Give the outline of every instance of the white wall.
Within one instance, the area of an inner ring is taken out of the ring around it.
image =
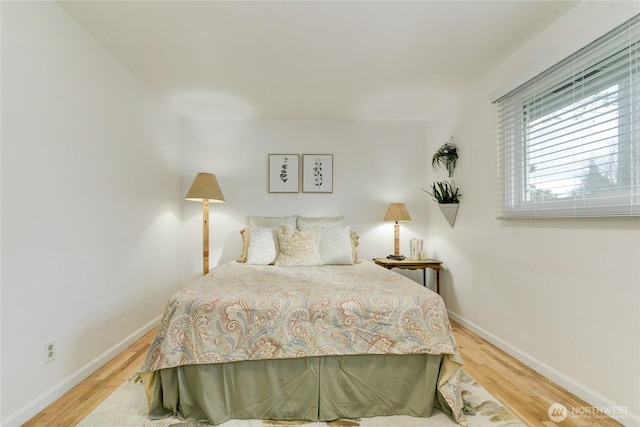
[[[610,27],[640,11],[640,3],[583,2],[577,6],[501,65],[428,121],[428,153],[432,152],[452,135],[456,138],[461,157],[454,177],[463,195],[454,229],[438,218],[440,212],[435,204],[429,204],[428,243],[435,255],[446,263],[443,294],[453,319],[460,321],[546,376],[594,405],[602,407],[628,407],[629,417],[620,420],[629,425],[639,425],[640,379],[640,219],[565,219],[498,221],[497,214],[495,110],[489,99],[492,92],[542,63],[571,54],[571,50],[560,55],[562,48],[582,47],[574,39],[596,29],[601,36]],[[442,174],[429,171],[429,181],[443,178]]]
[[[344,222],[360,234],[360,256],[369,259],[393,253],[393,224],[382,221],[389,204],[393,202],[405,202],[414,222],[401,224],[401,251],[407,256],[409,252],[409,238],[414,237],[424,238],[426,226],[425,215],[428,197],[421,189],[425,184],[427,165],[425,123],[417,122],[279,121],[214,121],[200,120],[189,122],[187,131],[182,179],[182,190],[185,195],[197,172],[215,173],[226,199],[226,204],[210,204],[211,267],[237,258],[241,249],[240,229],[246,225],[246,215],[275,216],[297,214],[309,216],[344,215]],[[269,154],[334,154],[334,190],[332,194],[303,193],[269,193],[267,185],[267,165]],[[188,282],[201,275],[201,205],[185,201],[183,205],[185,266],[184,281]],[[420,281],[423,277],[417,272],[406,272],[408,276]]]
[[[1,425],[8,426],[23,423],[150,328],[164,308],[168,295],[180,286],[179,242],[181,193],[179,165],[180,120],[149,95],[148,90],[54,2],[2,2],[2,254],[1,291],[2,387]],[[57,341],[57,358],[44,364],[46,341]]]

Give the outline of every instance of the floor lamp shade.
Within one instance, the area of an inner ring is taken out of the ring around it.
[[[411,222],[412,220],[406,207],[405,203],[391,203],[384,217],[384,221],[395,221],[394,230],[394,254],[392,255],[398,256],[400,255],[399,250],[399,226],[398,222]]]
[[[204,173],[198,173],[191,186],[185,198],[187,201],[193,201],[202,202],[203,208],[203,276],[209,272],[209,202],[220,203],[226,202],[217,180],[214,174]]]
[[[196,201],[200,202],[206,200],[213,202],[224,202],[225,200],[215,175],[207,173],[198,173],[191,186],[185,198],[190,201]]]

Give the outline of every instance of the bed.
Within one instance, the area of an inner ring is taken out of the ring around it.
[[[219,424],[231,419],[255,419],[329,421],[344,418],[357,418],[392,415],[429,416],[435,406],[461,424],[465,425],[459,375],[462,362],[455,343],[443,301],[440,296],[402,275],[357,258],[354,251],[353,232],[349,233],[350,262],[328,264],[328,251],[320,251],[322,235],[336,241],[336,236],[320,226],[302,229],[281,225],[270,229],[279,246],[273,262],[252,262],[249,231],[242,232],[246,245],[239,260],[221,265],[171,297],[141,370],[152,420],[172,416]],[[322,255],[320,263],[314,256],[302,255],[306,246],[312,246]],[[286,245],[287,234],[294,241],[295,251]],[[255,236],[260,230],[255,226],[249,230]],[[300,240],[315,240],[308,245]]]

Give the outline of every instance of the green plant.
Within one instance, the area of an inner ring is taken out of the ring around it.
[[[457,148],[454,142],[453,137],[449,140],[451,141],[444,144],[433,154],[432,159],[432,166],[435,170],[439,167],[444,167],[448,172],[448,177],[451,178],[454,172],[458,157]]]
[[[434,200],[441,204],[459,203],[459,197],[461,197],[461,193],[460,195],[458,186],[454,188],[453,183],[446,181],[441,181],[439,182],[434,182],[431,187],[431,192],[427,190],[423,189],[426,193],[433,197]]]

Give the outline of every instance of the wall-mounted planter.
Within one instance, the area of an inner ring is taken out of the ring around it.
[[[450,225],[453,229],[459,205],[459,203],[449,203],[447,204],[439,204],[440,209],[443,214]]]
[[[454,185],[453,181],[436,181],[431,186],[431,191],[422,189],[428,194],[438,203],[441,211],[452,228],[453,228],[459,206],[459,199],[461,195],[458,188]],[[452,178],[458,158],[458,151],[452,136],[451,140],[437,149],[432,158],[432,168],[435,170],[440,167],[445,167],[448,172],[448,177]]]

